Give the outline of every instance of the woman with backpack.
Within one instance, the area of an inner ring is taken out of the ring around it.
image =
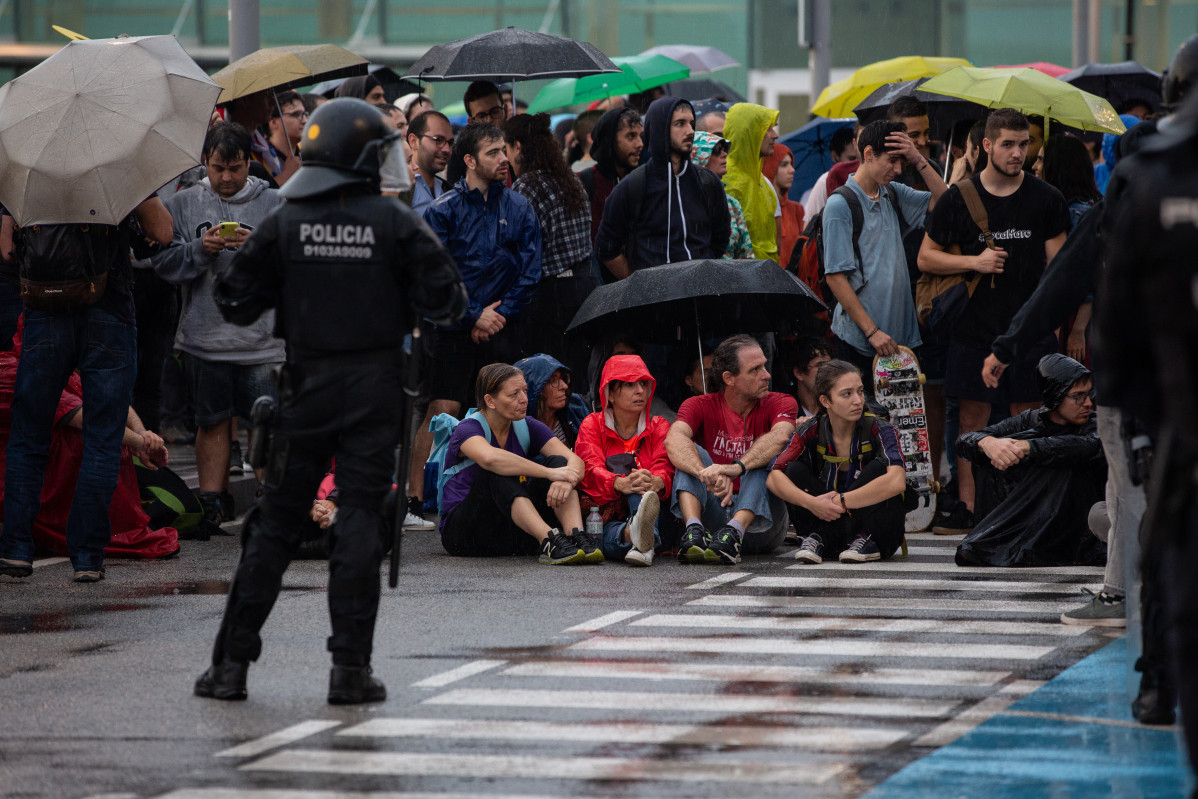
[[[584,472],[583,461],[568,449],[543,422],[528,417],[528,387],[523,373],[513,365],[498,363],[481,368],[476,382],[477,411],[469,414],[455,427],[449,441],[440,480],[440,528],[443,547],[452,556],[493,556],[523,554],[539,549],[542,564],[603,563],[602,551],[584,535],[577,486]],[[543,455],[542,464],[532,460]]]
[[[903,541],[906,479],[904,462],[896,430],[887,421],[865,412],[865,393],[860,370],[843,360],[831,360],[818,367],[814,388],[821,407],[817,416],[799,427],[785,450],[778,456],[767,479],[768,488],[787,503],[790,518],[802,542],[795,558],[804,563],[822,563],[824,555],[839,552],[840,563],[853,563],[889,559]]]

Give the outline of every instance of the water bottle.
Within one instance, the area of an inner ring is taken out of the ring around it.
[[[585,533],[595,541],[598,542],[602,540],[603,534],[603,521],[598,507],[591,507],[588,515],[585,521]]]

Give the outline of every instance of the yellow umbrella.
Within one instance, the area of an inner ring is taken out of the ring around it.
[[[281,89],[311,84],[319,81],[367,74],[367,60],[340,46],[330,44],[285,46],[261,49],[231,63],[211,76],[223,90],[218,100],[218,105],[268,89]]]
[[[919,88],[923,91],[965,99],[990,108],[1014,108],[1025,114],[1042,116],[1045,120],[1044,137],[1048,139],[1050,119],[1082,130],[1123,134],[1126,128],[1109,102],[1102,98],[1031,68],[983,68],[961,67],[944,73],[927,81]]]
[[[872,63],[857,70],[852,75],[825,88],[820,94],[812,110],[813,115],[832,118],[853,117],[853,109],[870,95],[873,91],[886,84],[901,81],[934,76],[958,66],[970,66],[966,59],[941,57],[905,56]]]

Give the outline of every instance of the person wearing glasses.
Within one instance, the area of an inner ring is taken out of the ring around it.
[[[538,353],[513,364],[524,374],[527,384],[530,415],[545,424],[561,442],[572,450],[575,445],[580,424],[589,413],[589,409],[580,394],[570,394],[572,371],[551,355]]]
[[[446,182],[438,176],[447,166],[455,143],[451,123],[445,115],[437,111],[427,111],[410,120],[407,129],[408,148],[412,151],[416,175],[414,179],[415,188],[412,203],[413,210],[420,214],[446,191]]]
[[[1094,413],[1092,374],[1080,362],[1055,352],[1040,359],[1035,373],[1044,404],[976,432],[967,432],[957,440],[957,455],[972,464],[976,488],[976,525],[957,548],[956,563],[960,566],[1013,566],[1104,565],[1107,546],[1089,532],[1088,519],[1092,506],[1102,499],[1106,476],[1106,465]]]
[[[269,143],[284,161],[294,157],[298,162],[301,136],[308,114],[298,93],[292,90],[279,93],[276,104],[272,109],[270,122],[262,131],[268,138]]]

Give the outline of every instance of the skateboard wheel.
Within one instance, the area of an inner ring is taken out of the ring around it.
[[[921,386],[925,385],[926,381],[926,375],[923,373],[918,373],[918,384]]]
[[[878,384],[881,388],[885,389],[889,388],[890,384],[889,378],[883,377],[878,380]]]

